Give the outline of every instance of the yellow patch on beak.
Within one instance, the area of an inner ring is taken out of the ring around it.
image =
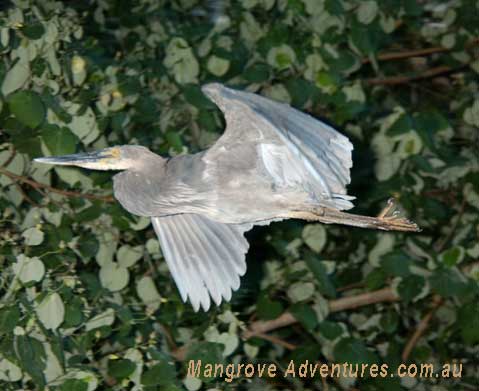
[[[120,148],[118,147],[112,147],[111,149],[110,147],[109,153],[110,153],[112,158],[116,158],[119,159],[120,157]]]
[[[121,159],[121,155],[120,148],[118,147],[112,147],[104,150],[102,154],[103,156],[96,163],[100,169],[109,169],[113,166],[117,165],[120,161]]]
[[[124,159],[122,156],[120,147],[111,147],[97,151],[68,155],[49,157],[35,159],[35,161],[42,163],[75,166],[85,168],[99,170],[121,170],[128,169],[132,162],[128,159]]]

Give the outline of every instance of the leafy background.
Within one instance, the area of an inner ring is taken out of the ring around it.
[[[211,389],[227,387],[222,379],[185,379],[188,357],[220,362],[274,362],[283,370],[291,359],[330,362],[424,363],[462,362],[462,379],[370,378],[361,379],[239,378],[228,386],[245,389],[445,390],[478,388],[479,175],[478,1],[442,1],[248,0],[240,1],[153,0],[43,1],[15,0],[0,4],[0,268],[0,383],[2,389],[99,390]],[[140,143],[165,156],[197,151],[210,145],[220,134],[225,123],[217,108],[200,93],[200,84],[217,81],[283,101],[328,121],[347,135],[355,145],[351,191],[357,198],[355,213],[375,215],[392,195],[398,199],[402,209],[424,229],[420,234],[388,233],[291,221],[255,229],[249,236],[248,272],[232,301],[206,313],[194,313],[189,305],[181,303],[149,221],[128,214],[111,198],[111,174],[32,164],[32,158],[52,154],[64,154],[119,144]],[[257,322],[280,318],[287,326],[278,329],[273,321],[260,334]]]

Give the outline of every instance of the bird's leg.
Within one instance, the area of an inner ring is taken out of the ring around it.
[[[386,230],[407,231],[411,231],[416,232],[421,230],[414,222],[400,216],[400,212],[394,209],[396,205],[394,199],[389,199],[386,207],[381,211],[377,217],[364,216],[351,214],[328,208],[322,207],[315,208],[305,211],[295,211],[290,213],[288,217],[303,219],[313,221],[319,221],[328,224],[339,224],[365,228]]]

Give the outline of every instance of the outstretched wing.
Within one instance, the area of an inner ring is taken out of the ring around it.
[[[339,209],[348,209],[354,206],[348,201],[355,198],[346,194],[346,185],[350,183],[350,169],[352,165],[351,152],[353,147],[349,140],[331,127],[316,119],[289,106],[252,93],[231,89],[217,83],[202,86],[202,91],[217,104],[224,114],[226,121],[226,131],[207,153],[213,154],[218,151],[230,148],[236,144],[251,143],[252,147],[257,148],[257,154],[261,159],[265,168],[277,183],[300,185],[308,189],[317,197],[317,201],[321,204]]]
[[[177,286],[183,301],[189,300],[196,312],[200,306],[206,311],[210,308],[210,296],[217,305],[223,300],[229,301],[233,291],[238,289],[240,285],[240,276],[244,275],[246,271],[245,255],[249,246],[243,235],[245,231],[251,229],[252,225],[246,224],[225,224],[213,221],[203,216],[195,214],[179,214],[163,217],[153,217],[152,222],[159,239],[163,254]]]

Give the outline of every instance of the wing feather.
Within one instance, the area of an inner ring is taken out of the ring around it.
[[[350,169],[352,165],[351,154],[353,147],[349,140],[334,129],[326,124],[285,104],[279,103],[253,93],[231,89],[217,83],[212,83],[202,87],[203,92],[217,104],[224,114],[227,124],[225,132],[211,149],[212,153],[236,143],[250,143],[252,147],[258,147],[266,169],[274,177],[287,184],[294,183],[311,190],[321,204],[347,210],[354,205],[349,201],[355,198],[347,195],[346,187],[350,182]],[[268,144],[273,148],[262,148]],[[287,147],[286,151],[279,147]],[[293,166],[296,172],[292,172]]]
[[[209,308],[212,300],[218,305],[224,300],[229,301],[233,291],[238,289],[240,285],[240,278],[246,271],[245,255],[248,249],[248,243],[243,234],[253,226],[250,224],[240,225],[218,223],[198,214],[178,214],[169,216],[152,218],[153,227],[158,236],[164,256],[183,301],[190,301],[195,311],[202,307],[206,312]]]
[[[186,227],[194,228],[195,232],[189,236],[193,242],[194,241],[196,246],[203,249],[207,255],[202,258],[205,262],[199,262],[198,265],[202,279],[205,283],[212,297],[218,306],[221,302],[222,295],[226,300],[230,291],[227,286],[233,286],[234,270],[227,270],[226,263],[229,258],[229,253],[222,251],[223,247],[213,242],[214,238],[209,232],[207,233],[196,225],[195,226],[193,221],[189,221]],[[216,273],[219,279],[223,279],[224,284],[215,285],[212,276]],[[184,215],[184,220],[191,220],[191,215]],[[208,265],[208,272],[204,273],[205,269],[204,265]]]
[[[195,311],[198,311],[200,304],[206,312],[209,309],[210,303],[208,292],[216,293],[211,288],[212,280],[207,278],[206,266],[210,258],[216,254],[210,253],[203,243],[197,237],[196,226],[187,223],[186,219],[176,219],[175,224],[170,224],[175,235],[175,242],[177,243],[179,250],[178,254],[185,254],[177,261],[180,263],[185,261],[188,263],[189,281],[191,281],[191,288],[188,295]],[[182,240],[178,240],[183,234],[190,239],[188,241]],[[190,292],[196,292],[192,295]]]

